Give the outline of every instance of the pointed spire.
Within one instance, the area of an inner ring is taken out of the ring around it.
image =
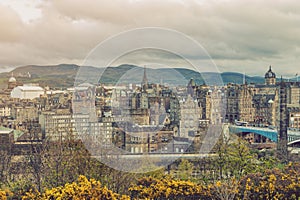
[[[148,82],[146,72],[146,64],[144,67],[144,73],[143,77],[142,84],[148,84]]]
[[[144,73],[143,77],[142,84],[143,91],[147,91],[145,90],[148,89],[148,81],[146,73],[146,64],[144,67]]]

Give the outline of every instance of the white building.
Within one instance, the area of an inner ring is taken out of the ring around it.
[[[18,86],[14,88],[11,92],[11,96],[12,98],[27,99],[33,99],[39,97],[44,94],[44,89],[41,87],[36,85],[30,84],[26,84],[22,86]]]

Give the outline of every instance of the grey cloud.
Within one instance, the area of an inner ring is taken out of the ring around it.
[[[85,1],[73,0],[53,0],[40,5],[42,17],[28,24],[23,24],[16,14],[12,10],[0,6],[0,11],[4,14],[0,21],[1,26],[7,28],[0,33],[0,52],[3,56],[0,60],[0,65],[41,64],[55,64],[60,62],[81,64],[89,51],[102,41],[114,34],[134,28],[150,26],[171,28],[184,33],[198,41],[208,52],[222,71],[245,71],[253,74],[253,68],[257,69],[254,73],[263,73],[269,64],[278,65],[276,69],[279,73],[293,74],[299,61],[300,36],[300,2],[293,0],[282,1],[276,0],[259,1],[241,0],[223,1],[218,0],[212,1],[172,1],[144,0],[136,1],[122,0],[110,1],[98,0],[94,1],[90,0]],[[153,56],[145,55],[127,58],[129,62],[150,62]],[[201,59],[193,49],[186,49],[189,59]],[[178,58],[168,58],[172,64],[178,63]],[[159,62],[159,58],[155,55],[155,62]],[[7,44],[15,41],[16,45]],[[165,59],[167,55],[160,55]]]
[[[10,8],[6,6],[1,6],[0,4],[0,11],[1,15],[0,20],[1,29],[0,34],[0,42],[6,43],[9,42],[17,42],[20,38],[20,32],[22,31],[23,25],[21,21],[16,12],[15,12]]]

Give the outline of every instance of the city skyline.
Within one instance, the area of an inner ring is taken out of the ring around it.
[[[67,63],[82,64],[85,58],[92,49],[107,38],[128,30],[146,27],[157,27],[171,29],[182,33],[198,42],[208,53],[221,72],[239,72],[251,75],[259,75],[265,73],[265,68],[272,64],[277,74],[292,78],[298,72],[297,65],[299,58],[300,40],[297,36],[300,30],[297,25],[300,18],[297,12],[300,5],[297,1],[225,1],[169,1],[165,2],[141,1],[119,1],[115,3],[104,1],[94,1],[91,7],[87,1],[84,5],[79,1],[52,1],[32,0],[24,2],[16,1],[7,1],[1,0],[0,7],[3,16],[0,22],[5,29],[0,34],[0,52],[2,56],[0,63],[2,72],[14,67],[33,64],[44,65]],[[121,62],[131,64],[133,59],[139,64],[152,62],[159,63],[163,56],[159,55],[141,54]],[[169,58],[170,64],[175,67],[179,64],[177,58]],[[189,56],[193,59],[199,59],[191,49]]]
[[[298,64],[300,60],[300,12],[300,2],[295,0],[169,0],[165,1],[153,0],[25,0],[0,0],[1,24],[0,42],[0,199],[212,199],[300,199],[300,84]]]

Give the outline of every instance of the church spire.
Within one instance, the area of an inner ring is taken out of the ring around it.
[[[148,83],[146,72],[146,66],[145,64],[144,69],[143,82],[141,83],[145,84],[149,84]]]
[[[142,83],[142,87],[145,92],[147,88],[148,90],[148,81],[146,71],[146,64],[144,67],[144,71]]]

